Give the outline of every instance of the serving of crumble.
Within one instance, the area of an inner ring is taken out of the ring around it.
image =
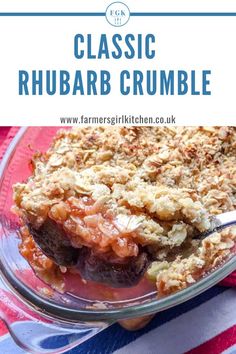
[[[212,234],[201,242],[198,237],[199,233],[209,230],[213,216],[236,208],[236,127],[89,127],[58,131],[47,153],[35,153],[31,163],[33,169],[32,176],[24,183],[14,184],[14,211],[20,218],[22,226],[20,252],[28,261],[38,276],[58,290],[63,291],[63,277],[66,272],[78,271],[84,279],[103,283],[113,287],[126,287],[136,285],[143,276],[156,283],[158,297],[164,296],[182,289],[195,282],[222,262],[231,252],[235,245],[236,227],[231,227],[221,232]]]

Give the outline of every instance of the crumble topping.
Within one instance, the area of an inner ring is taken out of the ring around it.
[[[20,217],[24,225],[30,222],[37,230],[48,217],[61,224],[68,234],[74,247],[88,246],[102,253],[110,252],[119,257],[136,256],[139,252],[139,247],[146,247],[155,259],[146,275],[156,281],[159,297],[183,288],[192,283],[224,259],[233,247],[236,234],[234,227],[208,237],[202,243],[197,238],[197,234],[210,228],[211,217],[226,211],[234,210],[236,206],[236,129],[232,127],[130,127],[90,127],[59,131],[46,154],[35,154],[32,163],[34,170],[33,174],[26,183],[19,183],[14,186],[15,211]],[[27,258],[25,251],[25,238],[22,238],[21,252]],[[46,270],[47,266],[42,264],[36,267],[38,273],[40,267]],[[34,254],[40,251],[36,244]]]
[[[236,236],[236,227],[232,227],[230,232],[225,230],[220,233],[215,233],[202,241],[202,245],[197,249],[195,253],[186,258],[182,259],[180,255],[172,262],[154,262],[152,266],[148,271],[149,276],[155,278],[159,297],[165,296],[184,288],[198,280],[198,279],[209,271],[213,269],[223,261],[230,253],[230,249],[234,247]]]

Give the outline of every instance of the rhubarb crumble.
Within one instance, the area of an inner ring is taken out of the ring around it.
[[[215,233],[203,240],[199,240],[198,235],[210,228],[212,216],[235,209],[236,205],[236,129],[232,127],[129,127],[91,127],[60,130],[46,153],[36,153],[30,162],[34,172],[25,183],[14,184],[14,211],[20,218],[22,226],[20,252],[28,261],[38,276],[58,290],[63,291],[63,277],[66,272],[78,272],[82,278],[120,288],[134,286],[144,277],[156,283],[158,297],[164,296],[184,288],[195,282],[225,259],[233,249],[236,236],[236,228],[232,227],[220,233]]]

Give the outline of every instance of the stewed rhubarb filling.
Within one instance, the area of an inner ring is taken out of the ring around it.
[[[112,253],[116,257],[124,258],[127,257],[137,256],[139,252],[138,245],[136,240],[138,232],[138,224],[134,225],[133,229],[131,228],[132,216],[129,217],[126,225],[120,223],[114,212],[105,205],[105,199],[100,199],[95,201],[91,198],[84,196],[86,197],[78,198],[71,197],[64,203],[57,204],[53,206],[49,214],[49,216],[57,222],[61,223],[69,238],[73,247],[78,248],[85,246],[91,248],[96,252],[101,253]]]

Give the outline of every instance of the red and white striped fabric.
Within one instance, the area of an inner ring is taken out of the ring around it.
[[[182,353],[195,354],[220,354],[227,350],[227,353],[236,353],[236,289],[230,289],[218,295],[189,311],[180,315],[164,324],[150,331],[124,347],[116,351],[115,354],[141,354],[145,353],[152,354],[158,353],[163,354],[178,354]]]

